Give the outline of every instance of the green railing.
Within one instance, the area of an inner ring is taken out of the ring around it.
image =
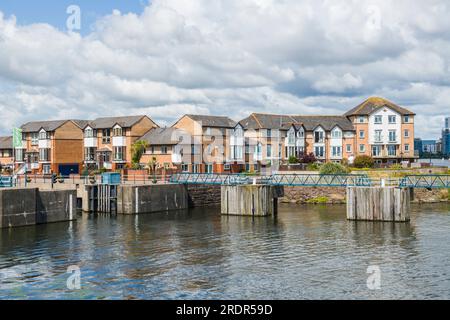
[[[402,187],[418,188],[433,189],[441,189],[450,188],[450,175],[407,175],[401,179],[399,186]]]

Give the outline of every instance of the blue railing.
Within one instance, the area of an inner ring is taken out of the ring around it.
[[[228,185],[249,184],[255,182],[258,184],[267,184],[285,186],[321,186],[332,187],[355,186],[371,186],[371,179],[366,175],[352,175],[348,174],[334,175],[306,174],[285,174],[265,176],[252,176],[241,174],[225,174],[203,173],[180,173],[172,175],[170,182],[174,183],[193,184],[215,184]]]
[[[418,188],[435,189],[441,189],[450,188],[450,175],[407,175],[401,179],[399,186],[402,187]]]
[[[13,187],[14,185],[14,181],[12,176],[0,176],[0,188],[9,187]]]

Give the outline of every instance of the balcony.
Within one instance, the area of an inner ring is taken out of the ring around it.
[[[84,138],[84,147],[97,147],[97,138],[95,137],[87,137],[89,138]]]
[[[114,136],[112,142],[112,143],[114,147],[126,146],[126,137],[124,136]]]

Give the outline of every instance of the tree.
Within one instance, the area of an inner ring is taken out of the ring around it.
[[[144,153],[146,148],[148,147],[148,143],[147,142],[142,140],[139,140],[132,144],[132,162],[133,168],[135,168],[139,166],[141,158]]]
[[[365,155],[359,155],[361,156],[357,156],[354,161],[354,166],[357,168],[373,168],[374,164],[374,161],[372,157]]]
[[[149,161],[147,165],[152,173],[153,173],[153,183],[155,183],[156,185],[157,180],[156,175],[156,171],[159,165],[159,163],[157,161],[156,157],[152,157],[152,160]]]

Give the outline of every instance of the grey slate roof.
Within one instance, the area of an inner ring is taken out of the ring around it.
[[[150,130],[143,136],[138,140],[142,140],[145,141],[150,145],[175,145],[180,141],[177,141],[177,135],[175,134],[176,130],[179,130],[176,128],[171,127],[167,128],[154,128]]]
[[[241,125],[246,129],[271,129],[288,130],[292,124],[299,128],[302,124],[306,130],[311,131],[315,129],[319,125],[328,131],[332,129],[336,126],[339,126],[342,130],[349,131],[355,130],[350,120],[344,116],[309,116],[287,115],[261,114],[253,113],[248,117],[240,121]]]
[[[114,127],[117,124],[121,126],[123,128],[127,128],[131,127],[138,122],[143,118],[147,116],[143,115],[138,115],[136,116],[132,116],[110,117],[106,117],[98,118],[92,121],[90,121],[82,128],[84,128],[89,125],[91,127],[95,129],[105,129]]]
[[[12,136],[3,136],[5,137],[0,137],[0,149],[12,149]]]
[[[186,116],[190,118],[195,121],[201,122],[203,127],[209,127],[228,128],[234,128],[236,125],[238,123],[228,117],[224,116],[220,116],[200,115],[187,114],[184,116]]]
[[[22,131],[26,133],[31,132],[36,132],[41,131],[39,130],[43,128],[46,131],[54,131],[65,123],[69,121],[71,121],[81,128],[89,121],[85,120],[75,120],[69,119],[71,120],[62,120],[40,121],[35,121],[29,122],[21,126]]]
[[[402,115],[416,115],[411,111],[397,105],[386,99],[379,97],[370,97],[360,104],[344,114],[347,116],[356,115],[368,115],[377,110],[384,107],[388,107]]]

